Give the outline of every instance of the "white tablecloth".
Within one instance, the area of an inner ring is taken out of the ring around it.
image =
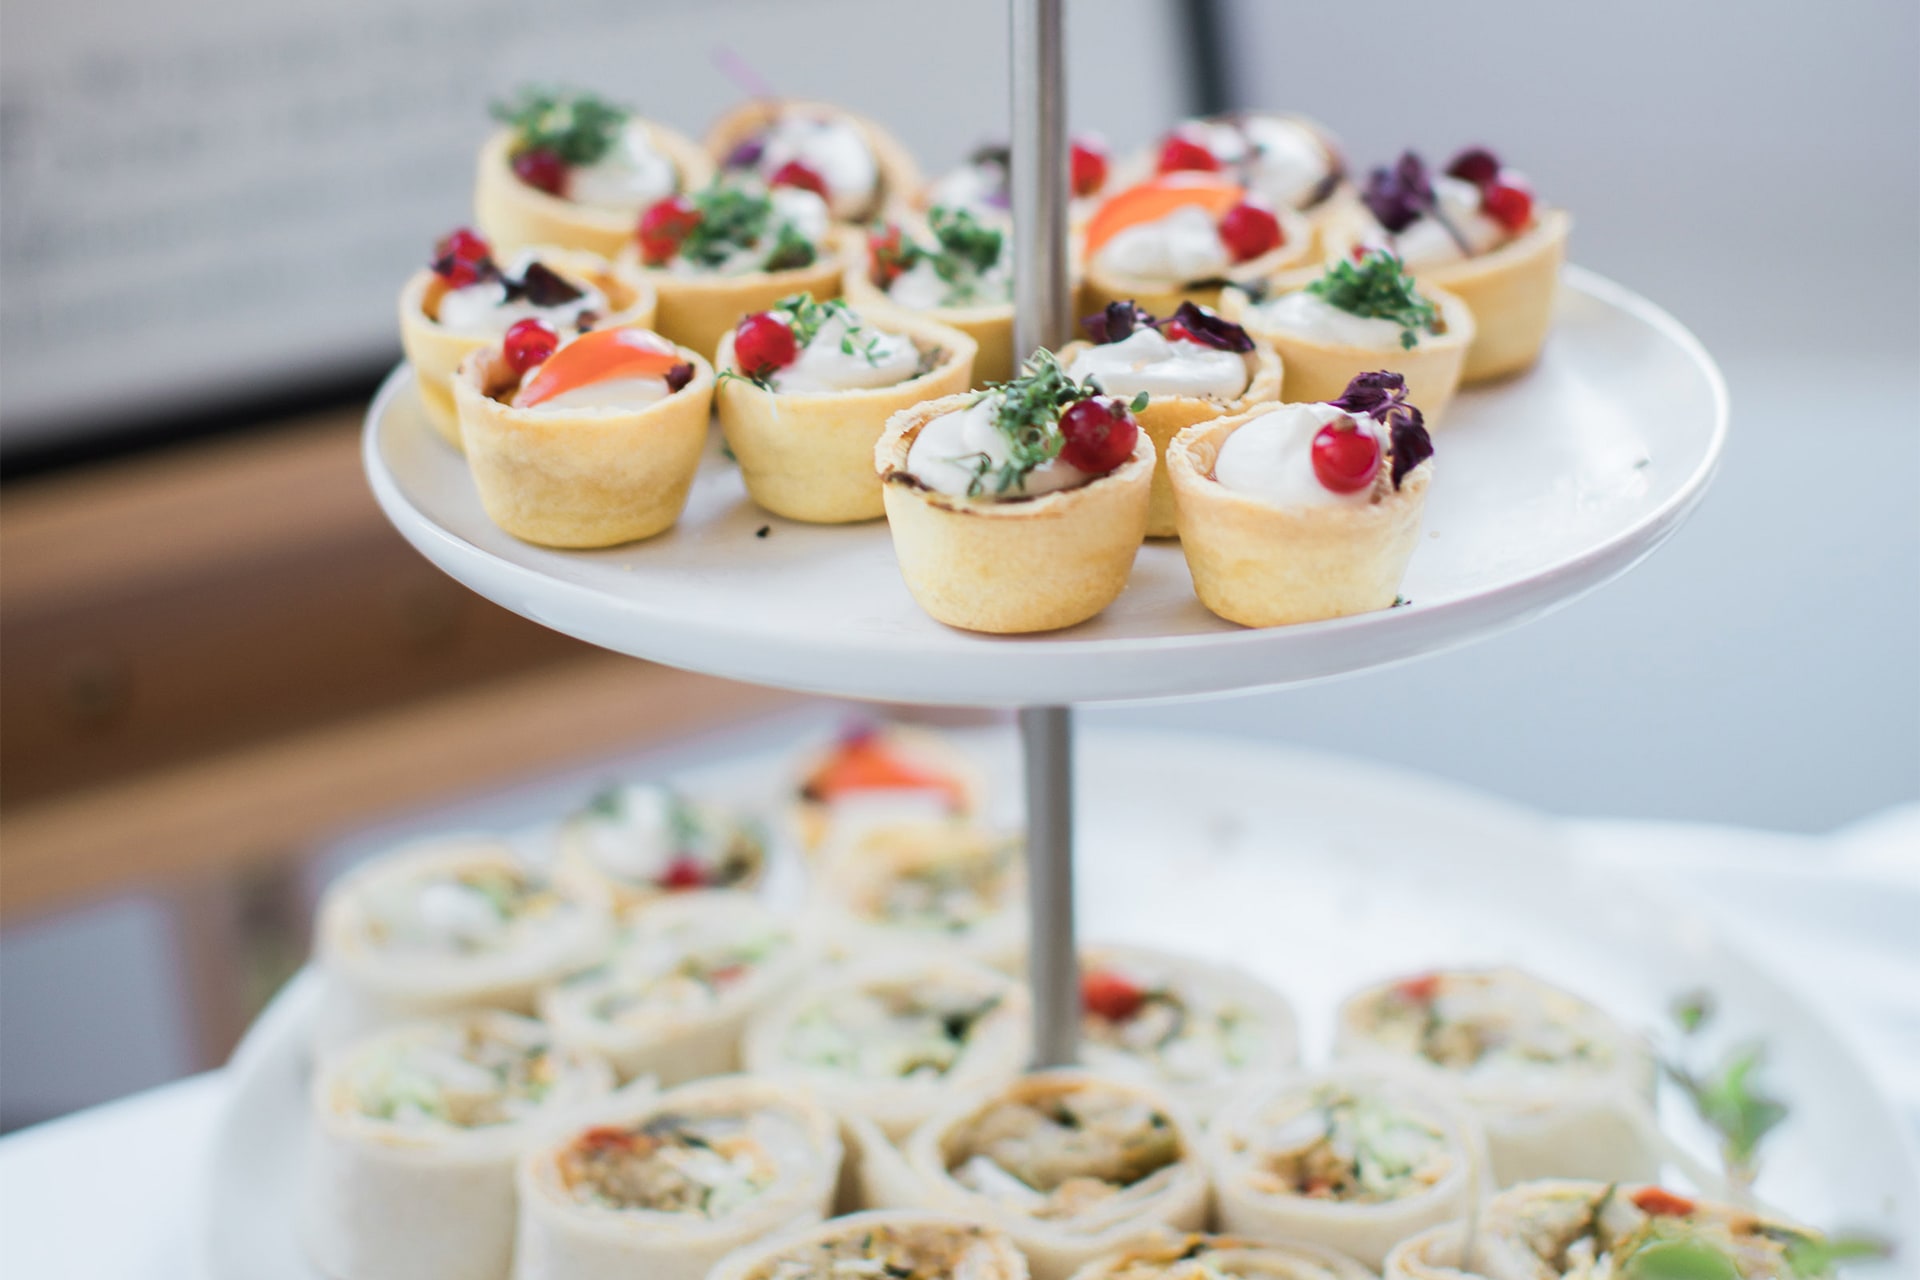
[[[1784,979],[1815,993],[1856,1040],[1920,1131],[1920,806],[1910,806],[1821,840],[1706,826],[1609,822],[1568,823],[1580,854],[1635,869],[1654,890],[1683,894],[1707,911],[1762,964]],[[194,1280],[201,1166],[222,1093],[221,1073],[212,1072],[30,1129],[0,1141],[0,1277],[16,1280]]]

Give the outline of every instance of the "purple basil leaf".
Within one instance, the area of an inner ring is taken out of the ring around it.
[[[1384,421],[1382,410],[1405,401],[1406,389],[1403,375],[1388,370],[1358,374],[1352,379],[1341,397],[1329,403],[1350,413],[1370,415]]]
[[[679,363],[669,368],[663,377],[670,393],[678,392],[690,383],[694,375],[694,366],[690,363]]]
[[[1376,219],[1389,232],[1398,233],[1435,207],[1435,198],[1424,163],[1416,153],[1409,151],[1403,154],[1392,168],[1377,168],[1370,175],[1362,199]]]
[[[741,141],[732,148],[723,162],[723,168],[730,169],[750,168],[758,164],[765,151],[764,137],[754,136]]]
[[[546,308],[557,306],[576,300],[583,296],[583,291],[538,261],[529,264],[520,280],[504,279],[505,301],[525,300],[537,307]]]
[[[1156,323],[1155,318],[1129,300],[1111,303],[1102,312],[1083,318],[1083,327],[1095,343],[1104,345],[1119,342],[1130,336],[1138,328],[1153,327]]]
[[[1413,406],[1402,404],[1394,407],[1387,416],[1392,454],[1391,480],[1397,491],[1404,477],[1433,454],[1433,447],[1420,410]]]
[[[1170,321],[1183,326],[1202,344],[1228,352],[1243,353],[1254,351],[1254,343],[1243,327],[1225,320],[1217,314],[1190,301],[1184,301]]]

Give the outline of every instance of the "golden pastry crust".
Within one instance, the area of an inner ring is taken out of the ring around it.
[[[1145,531],[1156,454],[1151,439],[1141,431],[1132,458],[1114,471],[1076,488],[1010,501],[942,494],[922,487],[907,470],[908,451],[919,432],[931,419],[968,408],[974,397],[965,394],[925,403],[895,415],[874,449],[896,554],[908,589],[924,610],[940,622],[963,629],[1004,634],[1046,631],[1071,626],[1097,615],[1124,590]]]
[[[1252,306],[1249,296],[1237,287],[1223,290],[1219,314],[1246,328],[1251,335],[1273,347],[1285,365],[1281,396],[1290,403],[1316,403],[1338,399],[1356,374],[1386,369],[1399,373],[1406,381],[1409,400],[1421,406],[1426,427],[1437,427],[1459,386],[1467,354],[1477,330],[1472,311],[1458,296],[1426,284],[1419,291],[1439,308],[1446,329],[1440,335],[1422,334],[1416,348],[1371,348],[1318,339],[1298,332],[1261,325],[1250,313]],[[1269,293],[1272,298],[1304,287],[1311,279]]]
[[[1223,487],[1212,475],[1220,447],[1232,432],[1278,404],[1235,417],[1202,422],[1180,433],[1167,452],[1183,548],[1201,604],[1220,617],[1250,627],[1289,625],[1391,607],[1417,539],[1433,464],[1426,460],[1405,476],[1399,489],[1386,488],[1370,504],[1284,509]]]
[[[844,252],[843,294],[857,312],[890,328],[902,320],[914,318],[933,321],[965,333],[976,345],[971,386],[978,388],[1012,379],[1017,371],[1013,350],[1014,307],[1011,303],[981,306],[941,308],[919,311],[901,306],[871,281],[871,257],[864,240],[848,239]]]
[[[819,302],[839,297],[843,272],[842,238],[836,235],[817,247],[819,257],[811,266],[778,271],[756,271],[738,275],[686,274],[640,265],[637,247],[629,246],[618,261],[635,269],[654,287],[658,298],[656,331],[678,345],[694,349],[710,359],[716,355],[721,342],[746,315],[768,309],[792,294],[808,292]]]
[[[1169,315],[1185,301],[1216,309],[1224,284],[1259,282],[1317,261],[1315,233],[1301,214],[1285,209],[1275,211],[1285,239],[1281,245],[1268,253],[1230,267],[1221,278],[1207,281],[1173,283],[1126,274],[1103,267],[1095,255],[1088,255],[1084,264],[1085,282],[1082,291],[1082,309],[1093,313],[1115,302],[1131,300],[1154,315]]]
[[[428,417],[442,438],[458,450],[462,447],[451,382],[460,364],[475,350],[498,343],[497,336],[452,333],[440,327],[434,318],[441,298],[449,291],[445,282],[430,269],[422,269],[410,277],[399,298],[399,322],[403,351],[413,370]],[[658,302],[652,286],[631,269],[589,252],[553,248],[540,250],[536,259],[572,280],[590,283],[604,294],[615,310],[597,320],[597,327],[652,327]]]
[[[881,214],[890,204],[907,201],[922,187],[922,174],[913,156],[895,136],[873,120],[833,104],[793,99],[752,99],[717,118],[703,140],[711,167],[719,171],[736,145],[790,111],[842,119],[854,125],[865,138],[875,158],[878,178],[871,205],[842,221],[862,224]]]
[[[1255,351],[1246,354],[1250,383],[1241,396],[1231,401],[1185,396],[1153,396],[1145,409],[1133,415],[1144,433],[1154,442],[1157,460],[1148,514],[1147,537],[1165,538],[1178,536],[1172,491],[1166,464],[1166,450],[1181,431],[1198,422],[1244,413],[1259,404],[1280,400],[1285,368],[1272,347],[1256,337]],[[1093,344],[1077,340],[1058,352],[1062,364],[1071,367],[1075,359]]]
[[[963,331],[918,318],[862,316],[877,330],[909,336],[922,353],[937,353],[937,364],[927,372],[890,387],[811,393],[774,393],[736,376],[722,379],[716,389],[716,406],[722,432],[740,467],[750,498],[773,514],[810,523],[836,524],[876,519],[885,514],[881,485],[873,466],[874,448],[891,415],[925,401],[960,394],[970,386],[976,343]],[[719,341],[715,364],[723,372],[735,370],[732,330]]]
[[[611,259],[631,240],[636,224],[635,214],[583,205],[543,192],[520,181],[510,167],[515,131],[502,128],[490,137],[480,152],[474,199],[477,228],[493,247],[497,256],[508,257],[529,246],[554,245],[589,251]],[[652,121],[644,121],[654,146],[671,160],[677,172],[681,191],[697,190],[710,180],[713,167],[705,152],[689,138]]]
[[[513,379],[495,346],[476,351],[459,367],[453,386],[466,453],[485,510],[499,527],[525,541],[564,549],[606,547],[653,536],[674,525],[684,507],[705,443],[715,377],[710,363],[682,345],[677,353],[695,369],[691,383],[661,400],[629,412],[516,409],[492,397]]]

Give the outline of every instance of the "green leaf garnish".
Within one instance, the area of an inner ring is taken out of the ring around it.
[[[1856,1261],[1890,1259],[1893,1255],[1893,1247],[1888,1240],[1863,1233],[1842,1233],[1827,1237],[1799,1236],[1787,1243],[1786,1259],[1795,1276],[1808,1280],[1829,1275],[1837,1268]]]
[[[781,218],[775,226],[775,206],[768,195],[734,186],[714,184],[691,196],[699,219],[679,245],[679,255],[688,262],[713,269],[722,266],[737,253],[760,242],[771,232],[775,238],[763,265],[768,271],[786,270],[812,265],[818,250],[789,222]]]
[[[1656,1240],[1635,1250],[1620,1272],[1621,1280],[1741,1280],[1741,1273],[1734,1260],[1721,1250],[1706,1242],[1686,1239]]]
[[[590,165],[603,158],[613,145],[631,112],[588,93],[570,93],[534,88],[523,89],[511,100],[491,104],[492,117],[513,128],[518,135],[515,151],[542,149],[551,151],[569,165]]]
[[[1344,258],[1330,266],[1322,277],[1307,286],[1307,292],[1322,299],[1335,308],[1365,318],[1385,319],[1400,326],[1402,349],[1415,348],[1421,332],[1440,334],[1445,328],[1435,304],[1418,293],[1415,281],[1406,273],[1398,257],[1381,250],[1371,250],[1358,262]]]
[[[1128,406],[1131,413],[1138,414],[1148,407],[1150,397],[1148,392],[1142,391],[1135,396]]]
[[[1764,1046],[1752,1043],[1732,1051],[1717,1067],[1705,1073],[1695,1073],[1675,1063],[1663,1063],[1666,1073],[1688,1097],[1703,1121],[1719,1135],[1729,1176],[1750,1186],[1756,1171],[1756,1154],[1763,1139],[1789,1115],[1787,1105],[1763,1093],[1752,1078],[1764,1060]]]
[[[624,791],[618,784],[611,784],[601,789],[590,798],[585,807],[586,812],[595,817],[608,820],[618,820],[624,813]]]
[[[923,259],[932,262],[935,274],[949,287],[945,305],[959,306],[1003,300],[983,295],[981,277],[1000,261],[1005,237],[1000,230],[983,224],[968,210],[937,205],[928,212],[928,224],[935,240],[931,248],[902,237],[897,246],[889,242],[877,250],[884,277],[896,276]]]
[[[1672,1017],[1683,1033],[1689,1035],[1696,1033],[1711,1020],[1715,1011],[1715,1005],[1712,994],[1702,988],[1676,996],[1670,1007]]]
[[[1026,364],[1020,377],[990,387],[984,395],[995,398],[994,425],[1009,439],[1008,460],[997,468],[984,452],[974,459],[975,474],[968,488],[968,496],[978,496],[988,491],[1001,495],[1024,487],[1027,474],[1058,455],[1064,443],[1058,424],[1063,409],[1097,392],[1094,385],[1074,382],[1052,352],[1040,349]]]

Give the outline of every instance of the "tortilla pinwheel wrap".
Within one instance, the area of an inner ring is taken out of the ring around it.
[[[713,1265],[733,1250],[781,1230],[820,1221],[831,1211],[843,1154],[834,1119],[803,1089],[732,1075],[681,1086],[627,1109],[600,1113],[595,1123],[537,1147],[522,1160],[518,1172],[519,1211],[514,1280],[706,1280]]]
[[[864,1280],[867,1276],[891,1280],[1028,1280],[1027,1262],[1003,1231],[946,1214],[908,1211],[875,1211],[847,1215],[744,1248],[719,1263],[708,1280]]]
[[[611,938],[612,916],[605,894],[592,886],[557,882],[529,865],[499,838],[477,834],[441,837],[401,847],[358,866],[328,887],[321,901],[316,929],[316,958],[326,989],[315,1036],[321,1052],[387,1026],[485,1008],[533,1014],[538,989],[601,961]]]
[[[540,1022],[504,1012],[481,1012],[377,1033],[327,1058],[313,1080],[302,1227],[308,1255],[324,1274],[358,1280],[499,1280],[507,1275],[512,1253],[516,1163],[549,1126],[560,1126],[610,1093],[613,1073],[600,1059],[558,1048]]]
[[[1080,1266],[1105,1253],[1163,1230],[1196,1231],[1207,1223],[1209,1193],[1194,1123],[1177,1101],[1146,1087],[1074,1069],[1034,1072],[995,1090],[965,1096],[920,1126],[900,1151],[870,1145],[878,1133],[868,1125],[857,1178],[867,1206],[947,1211],[1004,1230],[1026,1256],[1035,1280],[1067,1280]]]
[[[968,821],[906,821],[871,829],[853,843],[827,850],[819,860],[811,888],[810,925],[829,953],[848,958],[935,953],[970,959],[1001,969],[1017,968],[1026,935],[1025,873],[1021,839]]]
[[[1467,1108],[1411,1073],[1338,1067],[1255,1083],[1219,1111],[1203,1140],[1221,1230],[1254,1238],[1300,1240],[1330,1248],[1377,1269],[1396,1242],[1423,1228],[1469,1215],[1483,1190],[1486,1164],[1484,1136]]]
[[[1335,1251],[1299,1241],[1259,1242],[1236,1237],[1197,1235],[1160,1237],[1146,1243],[1124,1247],[1089,1263],[1074,1274],[1071,1280],[1373,1280],[1373,1273],[1352,1259]]]
[[[1410,1067],[1451,1091],[1476,1112],[1485,1128],[1496,1186],[1549,1176],[1629,1181],[1652,1177],[1658,1170],[1661,1141],[1651,1118],[1656,1066],[1646,1043],[1593,1005],[1517,968],[1437,971],[1380,983],[1348,997],[1339,1010],[1334,1048],[1335,1060]]]

